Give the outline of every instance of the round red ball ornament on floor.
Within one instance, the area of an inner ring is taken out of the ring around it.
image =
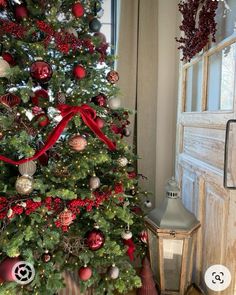
[[[12,271],[13,268],[15,264],[19,262],[21,260],[17,257],[18,258],[13,258],[7,257],[6,259],[2,261],[0,265],[0,269],[1,279],[4,281],[14,281],[14,277]]]
[[[80,280],[85,281],[89,280],[91,278],[92,274],[92,269],[90,267],[86,266],[82,267],[81,267],[78,272],[78,273]]]
[[[22,4],[23,5],[17,5],[14,10],[14,15],[17,21],[20,21],[24,19],[27,19],[29,15],[29,13],[26,6]]]
[[[38,82],[44,83],[49,81],[51,78],[53,74],[53,71],[50,65],[46,62],[42,60],[38,60],[33,63],[30,68],[30,74],[32,78]]]
[[[102,231],[96,228],[94,228],[94,229],[86,233],[85,240],[85,242],[89,249],[93,251],[99,250],[103,246],[105,241],[105,237]]]
[[[84,13],[84,8],[80,2],[76,2],[78,3],[74,3],[72,6],[72,11],[73,15],[77,18],[82,17]]]
[[[85,68],[81,65],[76,65],[73,70],[73,74],[75,78],[80,80],[81,79],[85,78],[86,74],[86,72]]]

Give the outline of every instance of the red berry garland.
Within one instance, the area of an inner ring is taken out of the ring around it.
[[[218,1],[206,0],[190,0],[186,1],[181,1],[178,6],[179,6],[179,10],[183,16],[182,24],[180,26],[180,30],[184,32],[184,36],[177,39],[176,37],[176,41],[181,44],[177,49],[182,49],[183,55],[182,60],[189,61],[206,46],[210,39],[210,36],[212,36],[212,41],[215,42],[216,24],[215,20],[216,10],[218,6]]]

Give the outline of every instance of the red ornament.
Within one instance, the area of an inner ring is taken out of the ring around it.
[[[0,96],[0,103],[3,104],[3,105],[11,108],[15,106],[20,104],[21,100],[19,97],[11,93],[8,93],[2,96]]]
[[[112,84],[116,84],[114,83],[118,82],[119,78],[119,75],[117,71],[112,70],[107,74],[106,78],[108,81],[109,82]]]
[[[74,3],[72,6],[72,11],[73,15],[77,18],[82,17],[84,14],[84,8],[80,2],[76,2],[78,3]]]
[[[90,267],[84,266],[85,267],[81,267],[78,272],[79,277],[82,281],[86,281],[90,279],[92,275],[92,269]]]
[[[13,270],[14,265],[20,261],[19,257],[15,258],[11,258],[7,257],[6,259],[2,261],[0,265],[0,269],[1,279],[4,281],[14,281],[15,279],[12,273],[12,268]]]
[[[88,248],[93,251],[99,250],[104,244],[105,240],[105,237],[102,231],[96,228],[94,228],[94,229],[86,233],[85,240],[86,238],[85,242]]]
[[[74,77],[80,80],[84,78],[86,76],[86,72],[85,68],[81,65],[76,65],[73,70],[73,73]]]
[[[70,148],[76,151],[83,151],[85,149],[87,145],[87,141],[83,136],[79,135],[75,135],[70,138],[68,143],[69,143]]]
[[[92,98],[91,101],[92,102],[97,105],[103,107],[105,107],[107,103],[107,98],[104,94],[100,93],[100,94]]]
[[[14,10],[14,15],[17,21],[20,21],[24,19],[27,19],[29,15],[29,13],[26,6],[22,4],[21,5],[17,5]]]
[[[0,0],[0,7],[7,7],[7,1],[5,0]]]
[[[73,215],[72,211],[71,211],[67,209],[66,209],[60,213],[59,216],[59,220],[62,226],[70,226],[68,225],[72,224],[74,217],[73,219]]]
[[[30,74],[32,78],[38,82],[44,83],[49,81],[51,78],[53,74],[52,68],[51,67],[47,62],[40,60],[41,61],[36,61],[31,65],[30,70]]]
[[[43,262],[48,263],[51,259],[52,258],[51,254],[47,251],[45,251],[45,252],[42,256],[42,258]]]
[[[43,166],[47,166],[48,165],[49,157],[47,153],[42,154],[38,159],[38,162]]]
[[[97,117],[96,116],[95,121],[97,125],[99,129],[100,127],[100,129],[104,127],[105,123],[103,119],[99,117]]]
[[[139,236],[141,241],[146,244],[147,244],[148,240],[148,235],[147,230],[142,230]]]
[[[47,101],[49,97],[48,92],[44,89],[39,89],[34,92],[34,96],[32,97],[31,98],[32,103],[37,106],[44,106],[45,102],[46,99]]]
[[[36,124],[39,125],[40,127],[44,127],[48,125],[49,125],[50,121],[47,115],[43,113],[41,114],[40,114],[34,117],[34,122],[38,123]]]
[[[2,54],[2,58],[6,61],[12,66],[14,66],[16,63],[13,57],[10,53],[6,52],[3,52]]]

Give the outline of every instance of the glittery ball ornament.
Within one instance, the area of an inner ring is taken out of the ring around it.
[[[75,135],[70,138],[68,143],[71,149],[77,151],[82,151],[86,148],[87,144],[87,140],[82,136],[80,135]]]
[[[33,161],[28,161],[28,162],[21,164],[20,164],[18,168],[21,175],[29,176],[33,176],[36,171],[36,169],[37,167],[35,162]]]
[[[86,266],[81,267],[78,272],[78,277],[79,275],[80,280],[85,281],[89,280],[91,278],[92,274],[92,269],[89,267],[85,265]]]
[[[100,229],[96,228],[95,228],[90,231],[86,233],[85,237],[85,241],[86,245],[90,250],[94,251],[99,250],[103,246],[105,241],[105,237],[103,233]]]
[[[26,195],[30,194],[33,190],[34,189],[33,186],[34,183],[32,178],[27,176],[20,176],[22,177],[18,177],[16,182],[15,187],[17,192],[22,195]]]
[[[40,83],[44,83],[48,82],[51,78],[53,74],[53,71],[50,65],[46,62],[42,60],[38,60],[33,63],[32,64],[30,68],[30,74],[32,78],[36,81]]]
[[[99,188],[100,184],[100,179],[96,176],[92,176],[89,181],[89,185],[90,189],[96,190],[95,189]]]
[[[72,211],[71,211],[66,208],[66,209],[59,214],[59,220],[62,226],[68,226],[73,223],[73,215]]]
[[[109,276],[113,279],[117,279],[119,276],[119,268],[113,264],[110,268],[108,274],[109,272]]]
[[[119,75],[117,71],[113,70],[112,70],[110,71],[109,71],[106,77],[107,81],[111,83],[112,84],[116,84],[114,83],[118,82],[119,78]]]
[[[8,75],[9,69],[10,71],[10,66],[8,62],[1,57],[0,58],[0,78],[7,77]]]
[[[128,163],[128,159],[124,157],[120,157],[120,159],[119,157],[117,161],[119,166],[121,167],[125,167]]]

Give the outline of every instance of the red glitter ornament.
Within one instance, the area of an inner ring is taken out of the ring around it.
[[[6,61],[12,66],[14,66],[16,63],[13,57],[10,53],[6,52],[3,52],[2,54],[2,58]]]
[[[20,21],[24,19],[27,19],[29,15],[29,13],[26,6],[22,4],[21,5],[17,5],[14,10],[14,15],[17,21]]]
[[[48,101],[49,97],[48,92],[44,89],[39,89],[35,91],[33,96],[31,98],[32,103],[37,106],[43,106],[45,105],[45,101]]]
[[[86,238],[85,242],[88,248],[93,251],[99,250],[104,244],[105,240],[105,237],[102,231],[97,228],[95,228],[90,231],[86,233],[85,240]]]
[[[97,117],[96,116],[95,121],[97,125],[99,129],[100,127],[100,129],[104,127],[105,123],[103,119],[99,117]]]
[[[38,61],[36,61],[31,65],[30,70],[30,74],[32,78],[38,82],[44,83],[49,81],[51,78],[53,74],[53,71],[51,67],[47,62],[40,60]]]
[[[116,84],[114,83],[118,82],[119,78],[119,75],[117,71],[113,70],[112,70],[107,74],[106,78],[108,81],[109,82],[112,84]]]
[[[73,215],[72,211],[71,211],[67,209],[66,209],[60,213],[59,216],[59,220],[61,225],[64,226],[70,226],[68,225],[72,224],[73,220]]]
[[[103,107],[105,107],[107,103],[107,98],[104,94],[100,93],[100,94],[92,98],[91,101],[92,102],[97,105]]]
[[[80,280],[85,281],[89,280],[91,278],[92,274],[92,269],[89,267],[85,265],[85,266],[80,268],[78,272],[78,277],[79,275]]]
[[[11,93],[8,93],[0,97],[0,103],[3,104],[3,105],[11,108],[15,106],[20,104],[21,100],[19,97]]]
[[[75,78],[79,79],[79,80],[84,78],[86,76],[86,72],[85,68],[81,65],[76,65],[73,70],[73,74]]]
[[[49,125],[50,121],[47,115],[43,113],[41,114],[40,114],[34,117],[34,122],[41,127],[45,127],[45,126]]]
[[[72,6],[72,11],[73,15],[77,18],[82,17],[84,13],[84,8],[80,2],[76,2],[78,3],[74,3]]]

